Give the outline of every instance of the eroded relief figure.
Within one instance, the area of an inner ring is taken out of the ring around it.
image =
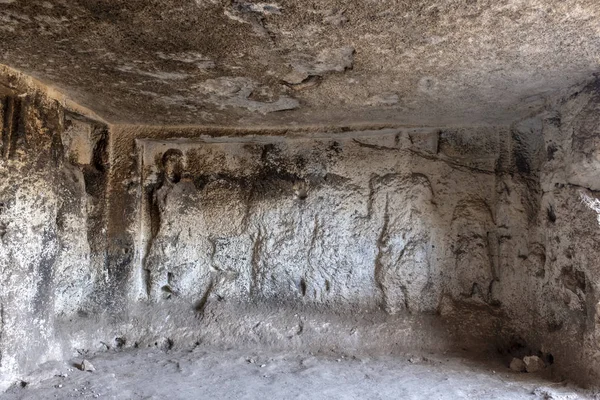
[[[191,236],[195,233],[187,222],[186,215],[194,212],[197,202],[197,191],[192,181],[184,174],[184,155],[180,150],[170,149],[164,153],[160,161],[158,182],[156,188],[152,191],[150,202],[151,240],[148,251],[145,266],[148,276],[147,288],[150,299],[155,300],[164,299],[177,296],[182,289],[180,282],[181,272],[190,272],[199,268],[198,253],[210,251],[204,242],[198,241],[194,249],[186,244],[192,243]],[[195,274],[200,280],[202,274]]]
[[[436,211],[431,186],[427,178],[417,173],[409,176],[389,175],[380,178],[375,184],[375,205],[379,210],[383,210],[382,225],[377,243],[378,253],[375,262],[375,278],[382,292],[384,309],[391,314],[404,310],[411,312],[422,311],[430,311],[435,308],[437,301],[436,290],[432,287],[431,270],[431,239]]]
[[[454,276],[456,294],[467,298],[478,298],[487,302],[491,300],[491,285],[494,280],[491,249],[489,243],[489,233],[494,225],[492,214],[488,205],[482,201],[463,201],[457,205],[453,215],[452,228],[454,240],[455,271]]]
[[[214,292],[219,298],[234,295],[234,292],[247,290],[248,283],[244,279],[244,260],[249,258],[246,253],[250,246],[247,235],[243,235],[243,222],[247,209],[247,193],[231,179],[211,174],[195,177],[199,183],[195,184],[184,167],[184,155],[180,150],[171,149],[164,153],[160,161],[158,182],[150,194],[151,241],[149,245],[145,264],[148,295],[153,300],[181,297],[200,300]]]

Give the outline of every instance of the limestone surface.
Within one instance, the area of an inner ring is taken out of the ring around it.
[[[536,357],[553,376],[594,385],[600,372],[598,284],[600,237],[600,197],[598,184],[599,86],[595,80],[533,114],[504,125],[393,127],[378,130],[355,127],[245,129],[108,125],[24,75],[6,70],[0,89],[2,134],[0,144],[0,368],[2,389],[9,386],[43,362],[76,357],[82,359],[102,351],[149,346],[167,351],[203,343],[316,351],[325,348],[387,352],[399,349],[494,351],[506,359]],[[228,81],[217,78],[202,90],[219,99],[261,107],[270,99],[248,95],[248,87],[260,88],[253,80]],[[328,63],[347,62],[347,53],[341,57],[302,58],[305,72],[324,80],[340,72]],[[240,1],[233,16],[252,26],[262,20],[241,18],[245,10],[271,16],[283,11],[265,4],[258,9]],[[201,58],[186,53],[177,58],[199,62]]]
[[[600,5],[597,0],[408,0],[315,0],[310,2],[291,0],[264,2],[253,0],[4,0],[0,2],[0,63],[29,74],[62,91],[109,122],[151,125],[290,126],[375,124],[424,125],[507,124],[541,110],[557,93],[598,73]],[[226,91],[237,88],[237,95]]]

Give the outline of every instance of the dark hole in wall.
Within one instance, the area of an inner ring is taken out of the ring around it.
[[[522,152],[518,151],[515,151],[514,154],[515,165],[517,169],[518,172],[522,173],[527,174],[531,172],[530,165],[526,155]]]
[[[512,336],[506,341],[500,344],[497,349],[499,353],[507,358],[509,362],[513,357],[516,358],[522,359],[527,356],[538,356],[546,365],[550,365],[554,363],[554,357],[551,353],[547,353],[531,348],[521,336]]]
[[[554,223],[556,222],[556,215],[554,209],[552,205],[549,205],[547,209],[547,216],[549,222]]]
[[[92,159],[92,163],[96,170],[102,173],[105,173],[108,163],[108,132],[103,128],[96,128],[94,136],[98,136],[98,138],[93,149]]]
[[[547,160],[550,161],[554,159],[554,156],[558,149],[555,144],[549,144],[547,148]]]
[[[4,120],[2,126],[3,126],[2,135],[2,155],[4,159],[12,158],[16,149],[19,133],[22,129],[22,120],[21,116],[22,106],[21,100],[15,96],[8,96],[3,102],[3,108],[2,113]]]
[[[509,356],[514,357],[521,358],[530,354],[531,354],[531,350],[524,339],[519,336],[514,336],[509,338],[504,342],[499,344],[497,349],[500,354]]]
[[[305,278],[301,278],[299,284],[299,286],[302,296],[304,296],[306,295],[307,285],[305,280],[303,279]]]
[[[116,337],[115,340],[115,347],[119,349],[123,348],[126,344],[126,339],[122,337]]]

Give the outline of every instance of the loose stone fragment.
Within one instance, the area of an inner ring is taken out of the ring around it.
[[[517,372],[525,372],[526,368],[525,364],[521,359],[517,358],[513,358],[510,364],[510,369]]]
[[[537,356],[526,356],[523,360],[527,372],[529,373],[533,373],[541,370],[545,368],[545,365],[543,361]]]
[[[80,369],[83,371],[87,371],[91,372],[95,371],[95,367],[92,364],[92,363],[87,360],[83,360],[81,364],[80,365]]]

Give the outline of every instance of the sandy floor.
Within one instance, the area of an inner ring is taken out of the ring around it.
[[[28,379],[29,383],[12,387],[1,399],[149,399],[408,399],[596,399],[593,394],[578,389],[564,382],[554,383],[538,375],[512,372],[500,361],[474,361],[454,355],[418,355],[374,357],[335,354],[301,354],[294,352],[258,352],[198,347],[191,351],[175,351],[165,352],[155,349],[132,350],[115,353],[105,353],[89,358],[96,370],[92,372],[81,371],[74,366],[81,358],[68,363],[48,363]]]

